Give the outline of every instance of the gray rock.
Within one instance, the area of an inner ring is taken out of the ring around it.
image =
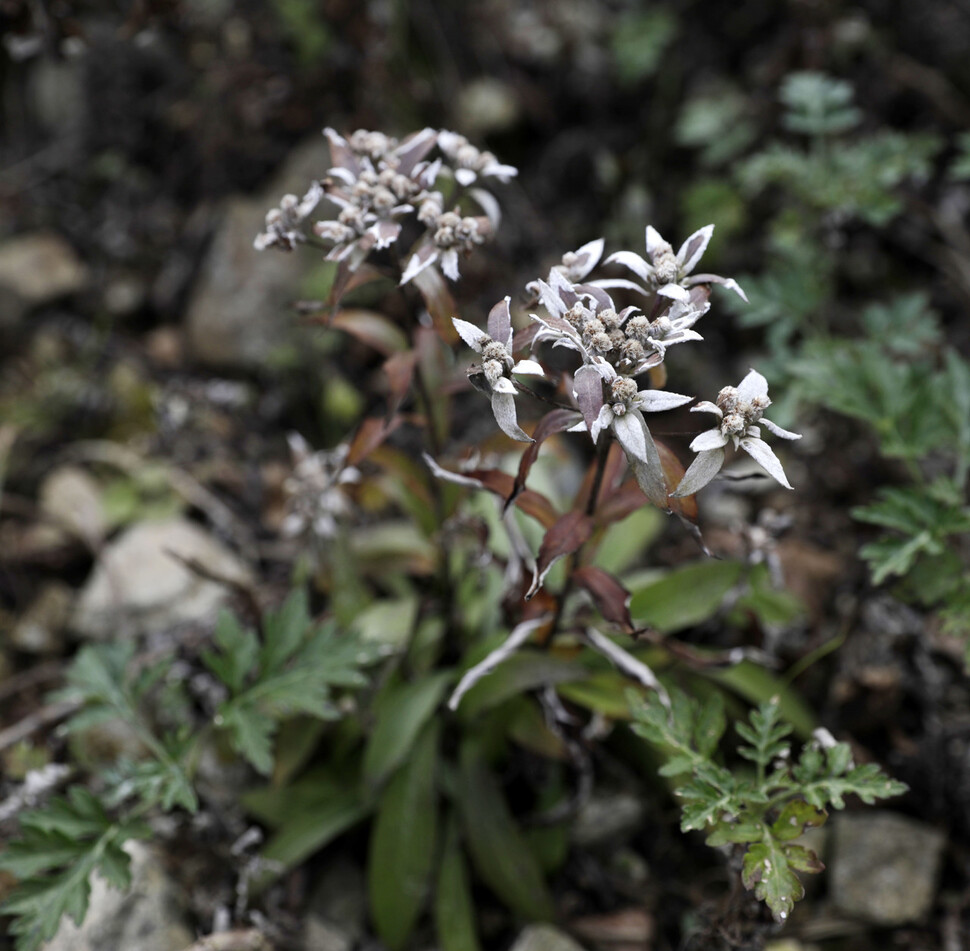
[[[181,951],[192,944],[194,936],[186,924],[183,906],[174,885],[165,872],[156,854],[144,844],[133,842],[125,846],[131,856],[132,884],[127,893],[111,888],[98,875],[93,878],[89,911],[81,927],[66,917],[54,938],[43,946],[43,951]]]
[[[920,920],[930,909],[934,898],[945,838],[942,832],[920,822],[886,811],[840,814],[835,821],[830,870],[829,892],[833,901],[842,912],[881,926],[893,926]]]
[[[187,568],[174,554],[199,564],[211,575],[243,584],[251,583],[251,571],[240,559],[196,524],[185,519],[141,523],[132,527],[105,547],[80,595],[73,628],[80,636],[92,639],[115,637],[122,631],[135,636],[161,633],[175,626],[210,619],[227,598],[226,586],[204,578]]]
[[[83,290],[88,283],[88,271],[69,244],[57,234],[49,232],[38,232],[12,238],[0,244],[0,325],[12,326],[17,324],[23,315],[33,308]]]
[[[553,926],[548,924],[535,924],[526,927],[520,934],[512,947],[511,951],[584,951],[583,947],[566,934]]]
[[[97,482],[82,469],[74,466],[63,466],[50,473],[43,481],[39,490],[39,503],[42,512],[60,528],[91,545],[95,545],[103,539],[107,530],[107,522],[102,501],[101,490]]]
[[[364,938],[367,912],[366,886],[363,873],[359,865],[346,856],[338,855],[327,865],[314,889],[310,904],[313,918],[319,923],[326,926],[332,934],[344,935],[351,944]],[[312,945],[306,944],[309,951]]]
[[[581,808],[572,825],[570,835],[573,843],[581,847],[590,848],[625,841],[640,828],[644,815],[644,807],[641,798],[626,791],[595,792]]]
[[[305,951],[350,951],[355,943],[348,934],[332,922],[314,915],[310,915],[305,922],[302,938],[302,944]]]
[[[268,352],[287,340],[287,332],[292,324],[287,302],[299,297],[302,280],[321,257],[301,248],[289,253],[273,248],[260,252],[254,249],[253,240],[264,227],[265,215],[287,193],[304,195],[312,179],[323,177],[330,163],[323,136],[296,149],[280,174],[260,197],[229,199],[200,274],[187,311],[187,337],[193,356],[206,363],[223,367],[250,368],[264,365]]]
[[[39,654],[50,654],[59,652],[63,646],[62,634],[67,625],[75,594],[69,586],[59,582],[53,581],[44,585],[12,628],[9,639],[11,646],[26,653]]]

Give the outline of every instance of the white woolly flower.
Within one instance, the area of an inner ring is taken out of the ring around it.
[[[606,259],[605,264],[618,263],[634,272],[648,286],[637,288],[644,293],[655,292],[660,295],[677,300],[689,300],[689,288],[696,285],[716,283],[736,292],[742,299],[747,300],[743,291],[734,280],[711,274],[691,275],[706,250],[714,230],[714,225],[710,224],[692,234],[674,255],[672,246],[651,226],[647,226],[645,236],[646,250],[649,261],[635,253],[627,251],[616,252]]]
[[[660,390],[638,390],[634,378],[615,374],[607,378],[605,388],[608,392],[604,395],[603,375],[598,368],[584,367],[577,371],[575,397],[585,417],[569,431],[589,431],[595,444],[604,430],[611,428],[622,448],[641,488],[651,501],[663,507],[667,506],[667,488],[658,451],[643,415],[650,412],[660,412],[680,407],[691,401],[693,397]]]
[[[459,184],[468,187],[480,177],[494,177],[505,184],[519,173],[515,167],[500,164],[491,152],[479,150],[462,135],[442,129],[438,134],[438,145],[454,166],[454,175]]]
[[[694,494],[710,482],[722,467],[725,455],[724,448],[730,443],[748,453],[768,474],[786,488],[792,488],[776,455],[762,439],[759,424],[776,436],[790,440],[800,439],[801,435],[787,431],[762,416],[771,404],[766,378],[752,369],[737,387],[726,387],[719,393],[716,404],[705,401],[692,408],[691,412],[705,412],[714,414],[718,419],[718,425],[698,435],[689,447],[698,454],[687,470],[672,497],[683,497]]]
[[[492,307],[488,319],[488,332],[456,317],[452,318],[455,328],[465,343],[482,356],[481,366],[473,368],[469,375],[473,383],[489,394],[496,422],[505,434],[514,439],[529,442],[534,441],[518,425],[514,398],[517,391],[511,378],[512,374],[540,376],[544,374],[543,368],[535,361],[527,359],[516,362],[512,354],[513,335],[509,305],[510,297]]]

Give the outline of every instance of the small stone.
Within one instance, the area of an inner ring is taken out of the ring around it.
[[[18,303],[20,315],[36,307],[83,290],[88,283],[88,271],[71,246],[57,234],[49,232],[38,232],[12,238],[0,244],[0,289],[7,304]],[[2,319],[2,323],[17,323],[17,313]]]
[[[303,279],[320,258],[301,247],[290,253],[271,248],[261,252],[253,248],[254,237],[264,229],[266,212],[279,204],[281,196],[287,193],[304,195],[312,180],[322,178],[331,162],[322,136],[295,150],[279,175],[259,198],[230,198],[203,265],[187,311],[186,324],[188,343],[193,355],[205,363],[222,367],[251,368],[264,366],[269,352],[287,342],[292,324],[287,302],[299,297]]]
[[[842,912],[881,926],[889,927],[920,920],[928,913],[933,903],[945,839],[942,832],[923,823],[886,811],[840,814],[835,821],[830,872],[829,894]]]
[[[460,116],[463,128],[470,135],[480,136],[484,134],[507,131],[519,120],[520,106],[515,88],[509,84],[490,77],[483,77],[470,82],[462,88],[458,96],[456,112]]]
[[[240,559],[198,525],[182,518],[136,524],[106,546],[81,593],[73,628],[82,638],[101,639],[118,636],[121,631],[138,636],[165,632],[178,625],[210,620],[228,597],[227,587],[191,571],[182,560],[199,564],[212,576],[243,584],[251,583],[251,571]]]
[[[62,633],[67,626],[75,594],[69,586],[60,582],[53,581],[44,585],[12,628],[9,641],[11,646],[26,653],[37,654],[56,654],[64,647]]]
[[[575,845],[585,848],[592,848],[612,843],[625,842],[640,828],[644,815],[644,807],[640,797],[624,791],[593,793],[580,810],[571,828],[571,839]]]
[[[317,916],[312,915],[307,918],[304,926],[302,943],[305,951],[350,951],[354,943],[349,935],[333,923]]]
[[[81,926],[65,916],[55,937],[43,946],[42,951],[165,951],[182,951],[193,943],[194,935],[186,924],[184,910],[175,885],[165,871],[156,852],[140,842],[129,842],[125,847],[131,857],[131,887],[125,892],[110,887],[98,874],[93,877],[89,910]]]
[[[45,478],[39,490],[39,502],[41,510],[56,526],[92,546],[101,541],[106,534],[107,526],[100,488],[95,480],[84,470],[74,466],[65,466],[57,469]]]
[[[568,935],[551,925],[547,924],[535,924],[527,927],[520,933],[510,951],[584,951],[583,947]]]

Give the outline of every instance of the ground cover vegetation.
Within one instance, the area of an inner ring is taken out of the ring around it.
[[[966,224],[970,75],[946,37],[962,14],[942,6],[918,24],[881,25],[882,9],[745,6],[715,30],[702,9],[620,3],[442,5],[148,4],[123,17],[96,10],[0,9],[5,31],[0,320],[1,887],[8,940],[22,951],[92,925],[100,887],[139,894],[140,858],[166,870],[184,894],[174,948],[528,947],[523,925],[552,922],[590,947],[762,948],[786,938],[808,947],[956,948],[967,936],[970,368],[964,315],[970,296]],[[897,916],[845,893],[846,840],[872,814],[910,823],[919,844],[894,846],[868,862],[926,898]],[[328,905],[334,868],[359,909],[347,919]],[[893,849],[925,858],[923,877],[899,871]]]

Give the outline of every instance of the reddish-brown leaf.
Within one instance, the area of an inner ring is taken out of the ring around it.
[[[410,350],[402,352],[395,353],[384,362],[383,367],[388,383],[388,417],[392,416],[399,408],[410,388],[413,378],[417,357],[415,351]]]
[[[607,620],[620,626],[627,634],[635,629],[628,607],[630,594],[617,579],[600,567],[589,565],[577,569],[573,574],[574,581],[588,591],[602,615]]]
[[[683,478],[685,469],[675,454],[661,441],[655,440],[661,463],[661,466],[667,486],[668,492],[672,492]],[[668,498],[667,502],[671,510],[689,521],[696,522],[698,515],[698,508],[695,496],[689,496],[684,498]]]
[[[401,417],[394,417],[389,420],[384,418],[371,418],[365,419],[358,429],[351,443],[347,462],[351,465],[357,465],[386,440],[386,439],[402,422]]]
[[[593,530],[593,520],[583,512],[572,511],[560,517],[545,534],[538,553],[534,581],[526,597],[530,599],[541,586],[547,573],[560,558],[573,553],[589,539]]]
[[[460,340],[451,319],[456,313],[456,305],[444,278],[435,266],[430,266],[421,271],[411,282],[418,290],[432,319],[435,329],[440,337],[451,346]]]
[[[524,513],[534,518],[548,529],[554,525],[559,516],[549,499],[540,493],[528,489],[518,493],[513,503]],[[485,489],[504,499],[508,498],[513,489],[514,481],[512,476],[499,470],[491,469],[479,469],[462,473],[463,476],[474,479]]]
[[[634,479],[630,479],[617,489],[604,498],[597,508],[595,515],[598,526],[604,527],[622,520],[633,512],[650,503]]]
[[[387,356],[403,351],[407,348],[407,337],[400,328],[381,314],[371,310],[353,308],[339,310],[331,321],[331,326],[350,334],[362,342]]]
[[[525,483],[532,466],[538,457],[541,444],[551,435],[562,432],[578,420],[575,411],[567,409],[557,409],[549,412],[538,422],[532,434],[533,442],[527,446],[521,458],[518,471],[511,494],[507,499],[506,504],[511,504],[525,487]]]
[[[343,296],[356,288],[380,279],[384,276],[378,269],[365,263],[360,265],[356,270],[351,271],[347,261],[338,263],[337,271],[326,303],[332,314],[336,311]]]

